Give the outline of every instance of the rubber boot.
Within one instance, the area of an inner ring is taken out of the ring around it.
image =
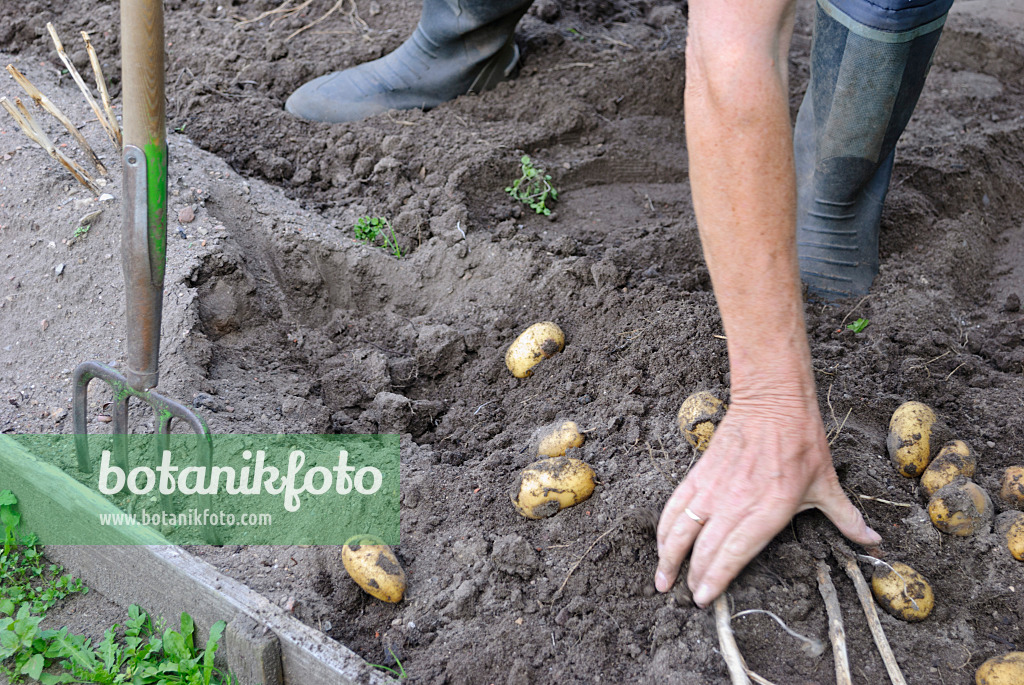
[[[866,294],[878,271],[878,246],[880,218],[893,167],[895,145],[916,106],[945,17],[945,9],[940,17],[907,31],[880,31],[859,23],[824,0],[818,0],[811,57],[811,81],[799,111],[793,137],[798,190],[797,239],[801,276],[811,292],[829,300]]]
[[[356,121],[391,109],[428,109],[463,94],[488,90],[511,75],[518,62],[519,52],[514,40],[514,28],[533,0],[424,0],[421,18],[412,36],[394,51],[379,59],[342,71],[320,77],[302,86],[288,98],[286,111],[305,119],[324,122]]]

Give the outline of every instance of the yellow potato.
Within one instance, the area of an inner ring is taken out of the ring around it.
[[[888,453],[900,473],[906,477],[915,477],[921,474],[928,465],[931,455],[932,429],[937,417],[930,407],[920,402],[910,401],[899,406],[891,417],[887,442]]]
[[[952,482],[956,477],[961,476],[972,478],[976,468],[976,460],[968,445],[964,441],[955,440],[944,445],[922,474],[920,485],[930,498],[936,491]]]
[[[963,477],[958,477],[952,483],[941,488],[932,496],[928,506],[928,511],[933,524],[942,532],[957,536],[968,536],[987,528],[994,516],[993,505],[987,493],[975,483]]]
[[[513,375],[518,378],[525,378],[531,375],[533,367],[541,361],[550,357],[564,349],[565,341],[564,334],[557,324],[550,322],[540,322],[532,325],[519,335],[507,350],[505,358],[506,365]]]
[[[989,659],[980,666],[976,672],[975,681],[976,685],[1021,685],[1024,681],[1024,652],[1011,652]]]
[[[370,595],[389,603],[396,603],[402,600],[406,587],[406,576],[397,559],[390,548],[371,536],[362,535],[350,538],[342,548],[342,559],[345,570],[360,587]]]
[[[564,456],[568,449],[580,447],[584,442],[584,435],[580,432],[577,424],[573,421],[566,420],[547,425],[538,430],[536,438],[536,453],[542,456],[553,457]]]
[[[999,515],[996,519],[996,532],[1004,536],[1009,550],[1014,558],[1020,561],[1024,561],[1024,512],[1008,511]]]
[[[709,391],[699,391],[689,396],[683,403],[678,411],[677,418],[679,427],[688,442],[702,452],[706,450],[714,433],[715,428],[724,416],[728,406]]]
[[[926,618],[934,608],[934,596],[931,586],[925,578],[911,567],[901,562],[893,562],[890,567],[876,563],[871,581],[872,590],[877,602],[889,613],[895,617],[909,622],[920,621]]]
[[[1004,502],[1013,508],[1024,511],[1024,466],[1010,466],[1005,470],[999,495]]]
[[[524,469],[510,493],[510,498],[519,513],[528,518],[537,519],[551,516],[562,509],[579,503],[590,497],[595,487],[595,474],[592,468],[581,460],[566,458],[565,456],[540,460],[531,464]]]

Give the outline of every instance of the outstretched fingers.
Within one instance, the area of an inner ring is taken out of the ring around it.
[[[779,507],[755,507],[735,516],[724,514],[713,517],[702,531],[691,556],[688,584],[693,591],[693,600],[698,606],[706,607],[727,588],[729,584],[787,523],[792,515],[792,508],[786,505]]]
[[[820,509],[845,537],[856,543],[867,546],[873,546],[881,543],[881,536],[867,525],[861,513],[844,494],[834,470],[818,480],[812,488],[809,499],[809,506]]]
[[[666,592],[671,589],[677,577],[682,562],[701,530],[701,525],[684,512],[692,501],[696,491],[689,478],[678,486],[662,512],[657,531],[659,562],[654,584],[659,592]]]

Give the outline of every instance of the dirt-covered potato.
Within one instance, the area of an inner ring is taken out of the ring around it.
[[[926,618],[931,612],[934,606],[934,596],[931,586],[925,578],[911,567],[901,562],[893,562],[890,567],[881,564],[876,564],[871,580],[871,587],[877,602],[889,613],[895,617],[909,622],[920,621]]]
[[[574,421],[566,420],[557,422],[541,427],[535,434],[534,439],[537,454],[548,457],[557,457],[564,456],[568,449],[580,447],[584,442],[584,436]]]
[[[932,455],[932,446],[940,442],[932,432],[937,422],[935,412],[922,402],[908,401],[898,407],[891,417],[887,442],[888,454],[902,476],[909,477],[918,477],[928,465]]]
[[[402,600],[406,587],[406,576],[397,559],[390,548],[371,536],[356,536],[349,539],[342,548],[342,559],[345,570],[360,587],[370,595],[389,603],[396,603]]]
[[[595,474],[592,468],[581,460],[568,458],[564,456],[540,460],[529,465],[521,473],[510,493],[510,498],[519,513],[528,518],[537,519],[551,516],[562,509],[579,503],[590,497],[595,487]]]
[[[999,495],[1000,499],[1013,508],[1024,511],[1024,466],[1010,466],[1005,470]]]
[[[922,473],[920,485],[930,498],[936,491],[952,482],[958,475],[969,479],[973,477],[976,467],[976,459],[969,446],[963,440],[955,440],[945,444],[934,459]]]
[[[981,665],[976,672],[975,681],[976,685],[1019,685],[1024,684],[1024,652],[1010,652],[999,656],[990,658]]]
[[[987,529],[994,517],[993,505],[987,493],[975,483],[963,477],[958,477],[951,483],[937,490],[928,503],[928,511],[933,524],[942,532],[957,536],[968,536]]]
[[[702,452],[707,449],[716,427],[727,411],[727,405],[709,391],[700,391],[690,395],[683,403],[678,412],[677,419],[679,427],[688,442]]]
[[[1020,561],[1024,561],[1024,512],[1014,511],[1006,511],[995,518],[995,533],[1004,537],[1008,548],[1014,558]]]
[[[518,378],[525,378],[532,375],[534,366],[544,359],[549,358],[564,349],[565,341],[564,333],[557,324],[550,322],[541,322],[532,325],[520,334],[507,350],[505,358],[506,365],[513,375]]]

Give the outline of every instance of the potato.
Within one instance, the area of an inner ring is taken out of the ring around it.
[[[1013,508],[1024,511],[1024,466],[1010,466],[1005,470],[999,495],[1000,499]]]
[[[934,435],[937,424],[936,416],[930,407],[920,402],[908,401],[898,407],[891,417],[887,442],[888,453],[900,473],[906,477],[917,477],[925,470],[931,458],[933,445],[941,444],[941,437]]]
[[[342,559],[345,570],[360,587],[370,595],[389,603],[396,603],[402,600],[406,587],[406,576],[397,559],[388,546],[381,544],[379,540],[367,535],[351,537],[342,548]]]
[[[530,326],[517,337],[507,350],[505,358],[506,365],[513,375],[518,378],[525,378],[532,375],[534,366],[542,360],[550,357],[564,349],[565,341],[564,334],[557,324],[550,322],[540,322]]]
[[[564,456],[568,449],[582,446],[584,442],[584,435],[580,432],[577,424],[573,421],[567,420],[550,424],[539,429],[535,435],[536,453],[542,456],[553,457]]]
[[[901,562],[893,562],[889,568],[883,564],[876,564],[871,580],[871,587],[877,602],[889,613],[895,617],[910,622],[921,621],[929,615],[934,606],[934,596],[931,586],[925,578],[911,567]]]
[[[942,532],[957,536],[968,536],[988,528],[994,516],[993,504],[987,493],[975,483],[963,477],[958,477],[952,483],[941,488],[932,496],[928,506],[928,511],[933,524]]]
[[[999,515],[996,519],[995,529],[997,533],[1004,536],[1009,550],[1015,559],[1024,561],[1024,512],[1008,511]]]
[[[965,441],[955,440],[946,443],[924,471],[921,477],[920,485],[930,498],[936,491],[952,482],[956,477],[961,476],[972,478],[976,468],[976,458]]]
[[[976,672],[975,681],[976,685],[1021,685],[1024,681],[1024,652],[1011,652],[989,659],[980,666]]]
[[[592,468],[580,460],[562,456],[540,460],[527,466],[520,475],[510,494],[510,498],[519,513],[528,518],[537,519],[551,516],[562,509],[579,503],[590,497],[595,487],[595,474]]]
[[[699,391],[689,396],[680,407],[677,417],[679,427],[688,442],[702,452],[706,450],[714,433],[715,428],[724,416],[728,406],[709,391]]]

